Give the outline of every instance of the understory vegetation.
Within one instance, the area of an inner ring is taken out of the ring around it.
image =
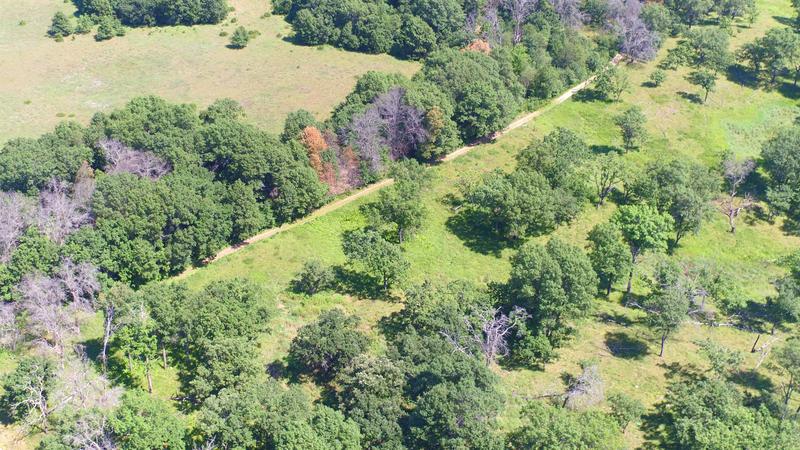
[[[800,168],[797,77],[800,55],[796,10],[783,0],[664,1],[606,0],[341,2],[286,0],[271,5],[294,26],[295,41],[422,60],[415,76],[368,71],[324,121],[304,109],[289,114],[279,134],[253,126],[238,102],[223,98],[203,108],[144,95],[81,124],[69,120],[37,138],[12,138],[0,148],[0,308],[2,445],[41,449],[440,449],[800,448]],[[94,2],[79,7],[109,8],[116,19],[138,27],[203,21],[191,8],[212,12],[218,3]],[[569,101],[545,107],[546,101],[590,76],[592,82]],[[340,206],[325,204],[381,180],[381,189]],[[532,122],[503,132],[516,115],[542,105]],[[248,244],[246,239],[278,225],[273,237]],[[67,26],[59,17],[51,36]]]

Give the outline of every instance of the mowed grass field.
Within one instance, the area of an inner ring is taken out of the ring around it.
[[[329,47],[301,47],[285,40],[292,28],[279,16],[261,17],[272,8],[267,0],[229,0],[234,9],[224,24],[183,27],[128,29],[126,36],[96,43],[92,34],[69,37],[59,44],[45,35],[56,10],[71,14],[76,10],[69,0],[21,0],[4,3],[0,10],[0,122],[0,144],[14,137],[33,136],[49,131],[60,121],[69,118],[85,124],[94,113],[120,107],[133,97],[152,94],[161,96],[171,101],[193,103],[202,108],[218,98],[229,97],[241,102],[253,123],[273,132],[281,130],[286,113],[303,107],[323,119],[350,91],[358,76],[371,70],[412,74],[420,67],[417,63],[401,61],[386,55],[369,55],[343,51]],[[261,34],[243,50],[226,49],[230,37],[218,36],[223,31],[230,33],[240,24]]]
[[[506,280],[513,251],[464,232],[451,221],[455,213],[448,199],[458,193],[458,184],[496,168],[512,169],[517,151],[561,125],[577,132],[591,145],[601,148],[622,145],[612,117],[634,104],[642,107],[649,120],[650,139],[641,151],[626,156],[639,165],[662,158],[687,158],[715,167],[728,149],[741,157],[757,156],[762,144],[780,127],[790,124],[798,114],[794,91],[787,86],[768,91],[721,79],[705,106],[688,99],[697,90],[684,79],[688,70],[668,71],[668,80],[659,88],[647,87],[645,81],[663,55],[652,63],[625,66],[633,86],[620,103],[574,100],[551,109],[531,123],[455,161],[432,168],[436,182],[423,199],[430,213],[422,230],[404,245],[413,270],[405,285],[427,281],[470,280],[479,284]],[[660,402],[671,374],[680,367],[694,366],[702,370],[706,363],[694,342],[705,337],[746,353],[744,369],[753,369],[760,355],[748,353],[756,334],[731,327],[710,327],[690,322],[668,342],[664,359],[658,357],[658,339],[641,324],[642,312],[621,306],[619,290],[608,299],[598,297],[590,317],[579,325],[579,336],[561,350],[559,359],[542,371],[494,369],[500,374],[509,406],[500,419],[504,430],[517,424],[519,409],[528,399],[563,390],[562,373],[578,373],[580,360],[597,358],[608,393],[622,391],[641,400],[650,407]],[[373,195],[311,222],[245,248],[189,275],[185,280],[196,289],[214,280],[243,277],[261,284],[278,309],[269,333],[263,337],[262,353],[266,364],[284,357],[297,328],[314,320],[320,312],[336,306],[363,318],[363,329],[373,334],[381,348],[380,337],[372,328],[378,320],[402,307],[402,300],[371,300],[341,293],[325,293],[309,298],[290,293],[287,287],[304,262],[313,258],[335,265],[345,262],[339,246],[342,232],[364,225],[358,206],[374,199]],[[712,262],[738,279],[751,301],[762,302],[775,291],[771,283],[785,272],[779,260],[800,248],[800,237],[786,233],[779,222],[769,223],[752,213],[740,219],[739,233],[729,234],[725,217],[716,213],[698,235],[684,238],[674,257],[690,263]],[[760,0],[760,17],[753,26],[738,28],[732,39],[733,50],[790,16],[789,0]],[[576,221],[539,240],[556,236],[583,247],[589,229],[613,214],[614,204],[598,209],[588,206]],[[635,294],[647,294],[644,278],[655,260],[651,255],[638,266],[634,286]],[[649,437],[636,427],[629,427],[626,440],[632,448],[640,445]],[[779,381],[767,362],[759,370],[763,387]],[[776,335],[780,340],[787,335],[785,329]],[[738,381],[747,386],[747,376]]]

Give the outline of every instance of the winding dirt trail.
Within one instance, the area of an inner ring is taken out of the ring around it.
[[[266,230],[236,245],[227,247],[221,250],[212,258],[205,262],[210,263],[236,252],[247,246],[291,229],[337,210],[363,197],[392,184],[394,179],[388,178],[365,187],[347,196],[321,207],[307,216],[290,223]],[[595,75],[570,89],[543,107],[525,115],[515,120],[503,130],[496,133],[489,138],[460,148],[443,157],[441,162],[446,163],[461,157],[483,144],[497,139],[518,128],[523,127],[548,110],[567,101],[594,81]],[[611,61],[611,65],[618,65],[623,59],[623,55],[616,55]],[[177,277],[182,278],[193,272],[197,268],[190,268]]]

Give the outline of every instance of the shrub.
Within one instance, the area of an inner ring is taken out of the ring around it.
[[[650,84],[655,87],[661,86],[666,79],[666,75],[665,70],[657,69],[650,75],[649,80]]]
[[[48,31],[48,35],[55,38],[70,36],[75,30],[74,26],[68,17],[63,12],[59,11],[53,16],[51,25]]]
[[[75,28],[75,34],[89,34],[94,26],[94,20],[89,16],[80,16],[77,21],[77,24]]]
[[[125,33],[124,27],[119,19],[109,16],[100,18],[97,31],[94,37],[96,41],[108,40],[116,36],[123,36]]]
[[[251,38],[250,33],[242,26],[238,26],[231,37],[229,47],[237,49],[241,49],[247,46]]]
[[[335,276],[333,270],[329,267],[317,260],[311,260],[306,262],[293,283],[293,287],[296,292],[304,293],[309,295],[313,295],[332,286],[335,280]]]

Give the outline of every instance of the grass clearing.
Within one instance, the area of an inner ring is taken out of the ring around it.
[[[506,279],[513,249],[488,247],[486,242],[447,224],[454,213],[446,200],[462,181],[494,168],[512,168],[516,151],[560,125],[574,130],[596,148],[622,145],[613,117],[632,104],[640,105],[649,119],[650,140],[643,150],[627,155],[638,164],[659,158],[686,157],[711,165],[718,164],[724,151],[731,150],[740,156],[757,156],[762,143],[779,127],[791,123],[799,111],[785,88],[768,92],[721,79],[705,106],[686,99],[694,89],[684,78],[688,70],[669,71],[667,81],[658,88],[644,87],[644,83],[655,67],[655,63],[627,66],[633,89],[618,103],[571,101],[550,110],[534,121],[494,142],[478,147],[462,158],[432,168],[437,180],[423,199],[430,212],[423,229],[404,246],[413,269],[408,284],[430,279],[444,281],[466,279],[481,283]],[[662,398],[669,373],[681,366],[706,364],[693,341],[710,337],[728,347],[746,352],[756,335],[729,327],[708,327],[689,323],[667,343],[665,359],[658,359],[658,340],[638,322],[641,312],[620,306],[618,292],[609,299],[598,299],[591,318],[580,324],[580,335],[561,351],[559,360],[540,372],[525,370],[506,371],[498,368],[509,403],[500,423],[505,430],[517,424],[517,413],[527,399],[563,389],[562,373],[577,373],[580,360],[597,358],[609,392],[622,391],[652,406]],[[286,292],[289,282],[305,261],[314,257],[330,264],[341,264],[340,233],[363,225],[357,206],[376,197],[371,195],[332,213],[235,253],[191,274],[186,280],[195,289],[213,280],[244,276],[264,286],[280,306],[272,331],[264,339],[265,362],[284,356],[296,329],[313,320],[319,312],[335,305],[362,316],[366,327],[400,307],[397,303],[360,299],[343,294],[323,293],[309,299]],[[746,293],[755,301],[762,301],[774,292],[770,282],[783,274],[778,259],[800,248],[800,237],[785,234],[779,223],[771,224],[751,214],[741,219],[739,233],[729,234],[724,216],[716,214],[697,236],[686,237],[675,253],[679,259],[714,261],[741,280]],[[578,245],[584,244],[587,231],[613,213],[614,204],[597,209],[588,206],[572,225],[562,227],[553,234]],[[735,48],[778,23],[775,15],[789,10],[787,0],[763,0],[758,3],[763,13],[753,27],[740,29],[732,44]],[[653,258],[647,258],[637,269],[636,292],[647,292],[642,278]],[[642,444],[646,438],[635,426],[627,431],[627,442],[632,448]],[[744,368],[754,367],[758,355],[747,353]],[[613,354],[609,347],[632,348],[631,353]],[[771,369],[761,366],[768,384]]]
[[[243,105],[251,121],[271,132],[280,131],[286,114],[301,107],[324,119],[353,87],[358,76],[371,70],[412,74],[420,67],[417,63],[402,61],[386,55],[369,55],[343,51],[330,47],[303,47],[284,40],[292,28],[279,16],[260,17],[270,9],[269,2],[256,0],[229,0],[235,9],[223,24],[202,26],[128,29],[126,36],[96,43],[92,34],[69,37],[59,43],[45,36],[52,17],[57,10],[71,15],[75,9],[72,3],[59,0],[22,0],[5,9],[0,17],[0,67],[4,77],[0,87],[0,117],[0,143],[15,137],[32,137],[50,131],[60,120],[73,119],[85,124],[95,112],[112,110],[122,106],[133,97],[154,94],[173,102],[195,103],[202,108],[218,98],[231,97]],[[226,49],[230,36],[218,36],[222,30],[230,34],[240,24],[261,34],[242,50]]]

